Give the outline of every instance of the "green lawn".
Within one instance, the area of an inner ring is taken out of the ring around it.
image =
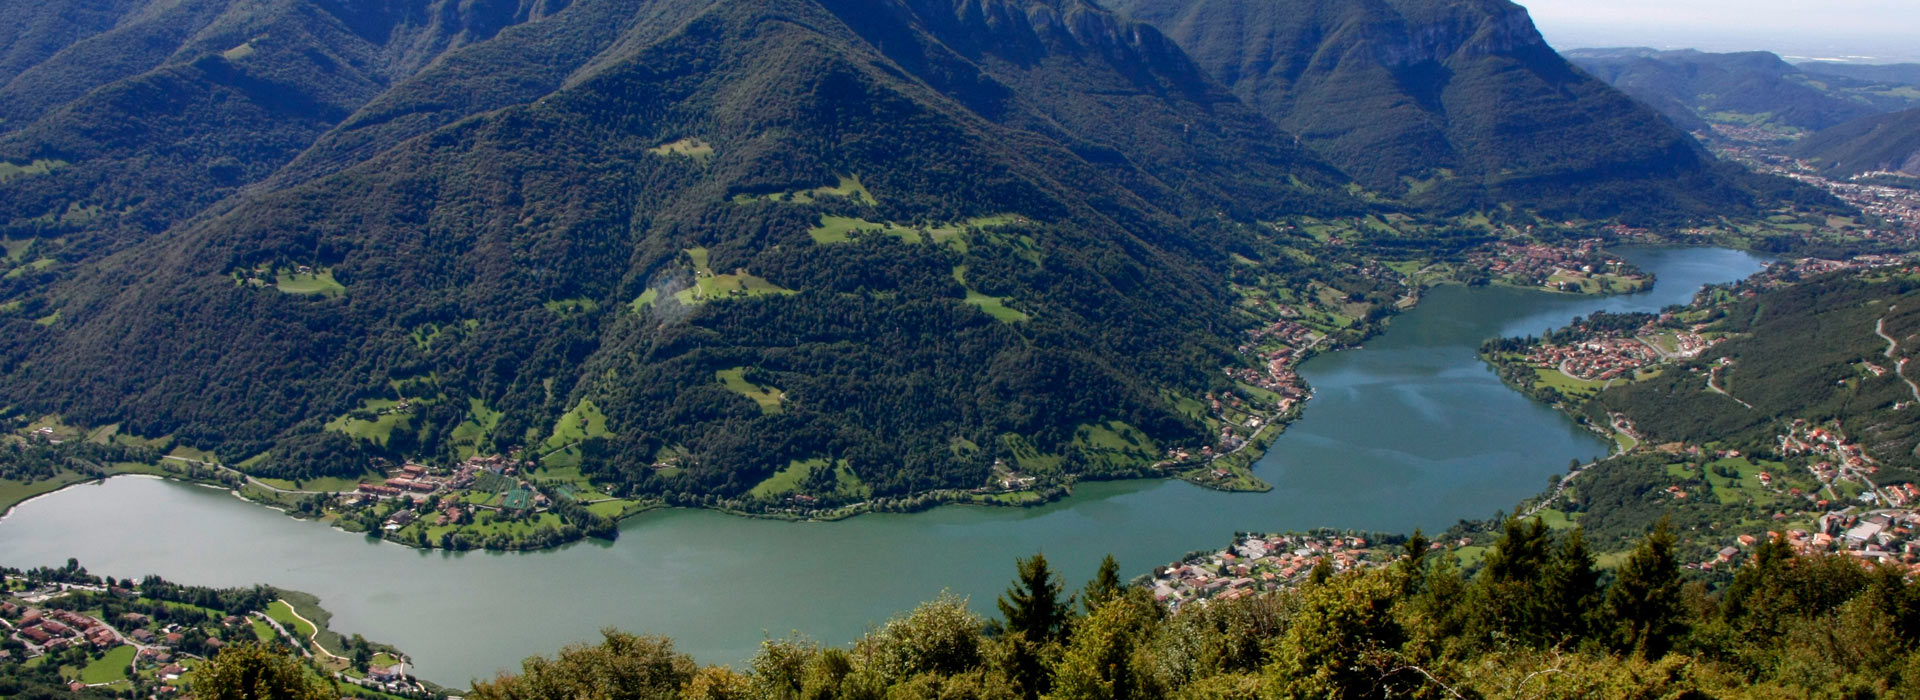
[[[109,650],[100,658],[91,662],[79,672],[80,682],[88,684],[99,684],[128,680],[130,666],[137,652],[136,648],[130,645],[122,645]]]
[[[265,642],[270,642],[277,638],[277,634],[269,624],[257,618],[250,618],[253,631],[257,640]]]
[[[24,501],[82,481],[85,477],[69,472],[62,471],[53,478],[30,482],[0,479],[0,513]]]
[[[349,415],[338,417],[324,426],[328,429],[344,433],[350,436],[384,445],[388,443],[394,430],[409,427],[411,422],[411,414],[402,412],[381,412],[397,407],[397,401],[385,399],[369,399],[362,402],[362,408]]]
[[[275,278],[275,287],[285,293],[307,295],[315,294],[330,297],[345,295],[346,288],[335,279],[331,271],[326,269],[320,269],[308,274],[285,272],[277,274]]]
[[[607,428],[605,416],[589,398],[583,401],[561,417],[557,422],[550,437],[544,443],[547,450],[554,450],[595,437],[609,437],[613,434]]]
[[[314,626],[296,617],[293,609],[286,601],[277,600],[270,603],[266,611],[267,615],[274,620],[303,640],[309,639],[317,630]]]
[[[370,472],[353,478],[339,477],[320,477],[297,482],[285,479],[257,478],[257,481],[276,488],[287,490],[326,491],[332,492],[353,491],[362,481],[379,482],[385,477]]]
[[[754,487],[749,493],[750,498],[771,499],[799,490],[800,485],[812,470],[826,466],[827,460],[818,458],[807,460],[795,460]],[[836,482],[836,492],[863,498],[869,490],[845,460],[839,460],[834,463]]]
[[[1536,368],[1536,385],[1551,387],[1568,397],[1577,399],[1586,398],[1598,392],[1604,386],[1604,382],[1582,380],[1571,377],[1555,368]]]
[[[754,401],[764,414],[777,414],[782,412],[782,403],[785,397],[784,392],[776,387],[756,385],[745,378],[745,374],[749,368],[743,366],[716,372],[716,379],[730,390]]]

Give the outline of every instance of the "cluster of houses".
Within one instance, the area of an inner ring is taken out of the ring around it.
[[[1659,361],[1660,355],[1640,339],[1614,336],[1590,338],[1582,341],[1561,345],[1541,344],[1528,353],[1528,361],[1538,367],[1556,369],[1573,378],[1590,381],[1603,381],[1631,375],[1636,370]]]
[[[1711,559],[1688,565],[1693,568],[1709,571],[1740,565],[1747,552],[1767,537],[1784,541],[1797,553],[1808,556],[1837,554],[1851,557],[1864,566],[1889,565],[1903,568],[1910,575],[1920,575],[1920,540],[1914,536],[1920,529],[1920,512],[1902,508],[1873,510],[1860,512],[1854,507],[1821,515],[1812,530],[1794,529],[1769,532],[1763,535],[1743,534],[1735,538],[1734,543],[1721,549]]]
[[[1552,279],[1557,276],[1567,277],[1602,274],[1616,275],[1628,280],[1642,281],[1644,276],[1634,273],[1620,260],[1610,259],[1599,251],[1600,240],[1589,238],[1572,247],[1534,243],[1503,242],[1469,256],[1468,264],[1482,268],[1492,277],[1528,286],[1552,286]]]
[[[1825,178],[1809,163],[1777,153],[1763,143],[1735,146],[1727,149],[1730,155],[1759,171],[1792,179],[1821,189],[1868,214],[1889,223],[1886,229],[1866,231],[1863,236],[1871,239],[1908,244],[1920,243],[1920,191],[1877,184],[1883,177],[1902,176],[1898,173],[1881,172],[1869,173],[1838,181]],[[1715,127],[1733,136],[1741,132]]]
[[[1273,392],[1282,398],[1276,412],[1284,414],[1308,394],[1295,368],[1301,359],[1298,348],[1309,348],[1323,340],[1322,335],[1296,322],[1289,320],[1280,320],[1251,332],[1249,342],[1239,348],[1240,352],[1257,357],[1261,364],[1259,368],[1229,368],[1226,373],[1235,380]],[[1275,339],[1281,344],[1271,344]]]
[[[0,602],[0,616],[4,616],[13,631],[13,638],[24,643],[32,656],[83,644],[102,649],[121,645],[124,641],[115,630],[100,620],[66,610],[49,611],[17,605],[11,602]]]
[[[1348,535],[1306,535],[1300,534],[1256,535],[1238,535],[1233,545],[1223,550],[1195,556],[1169,566],[1157,567],[1144,585],[1150,587],[1155,598],[1176,610],[1182,606],[1214,599],[1229,600],[1261,592],[1279,590],[1301,584],[1323,561],[1334,573],[1390,562],[1396,554],[1388,548],[1371,548],[1366,538]]]
[[[1858,478],[1864,482],[1866,478],[1878,472],[1878,463],[1858,444],[1851,441],[1835,426],[1812,426],[1804,420],[1796,420],[1786,433],[1776,437],[1778,453],[1785,456],[1817,456],[1825,459],[1811,463],[1808,468],[1820,481],[1829,483],[1840,478]]]

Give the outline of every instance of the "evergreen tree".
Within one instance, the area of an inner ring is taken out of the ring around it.
[[[1614,627],[1613,638],[1616,648],[1650,660],[1664,656],[1683,627],[1680,599],[1681,586],[1679,566],[1673,552],[1675,541],[1669,519],[1662,518],[1651,533],[1639,543],[1619,570],[1618,577],[1608,591],[1605,608],[1608,619]]]
[[[1554,554],[1543,575],[1541,597],[1546,608],[1545,631],[1553,642],[1573,641],[1585,637],[1589,629],[1588,620],[1599,600],[1599,576],[1592,553],[1587,548],[1583,530],[1577,528],[1568,534]]]
[[[1051,570],[1045,556],[1037,553],[1031,557],[1017,561],[1017,578],[997,602],[997,606],[1004,619],[1006,632],[1024,634],[1029,641],[1040,643],[1060,640],[1065,636],[1072,612],[1072,595],[1062,601],[1063,586]]]
[[[1402,557],[1397,564],[1403,575],[1403,592],[1411,594],[1424,588],[1426,573],[1427,555],[1432,542],[1426,537],[1421,529],[1416,528],[1414,532],[1402,546]]]
[[[1110,553],[1104,557],[1094,578],[1087,583],[1080,597],[1086,613],[1090,615],[1102,604],[1119,596],[1123,591],[1123,585],[1119,577],[1119,566],[1116,559]]]

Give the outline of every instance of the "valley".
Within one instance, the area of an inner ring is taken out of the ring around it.
[[[1732,282],[1761,269],[1761,259],[1734,250],[1622,250],[1623,257],[1658,280],[1649,293],[1596,297],[1499,286],[1442,285],[1361,348],[1321,354],[1299,369],[1316,393],[1299,419],[1276,437],[1251,470],[1274,489],[1263,493],[1225,493],[1167,480],[1080,483],[1069,498],[1030,509],[944,507],[913,514],[876,513],[833,522],[795,523],[741,518],[704,509],[659,509],[625,521],[613,542],[588,541],[537,553],[425,552],[291,519],[211,489],[142,478],[115,478],[26,503],[0,523],[0,560],[28,563],[77,556],[99,571],[155,570],[197,585],[232,586],[263,582],[314,593],[334,615],[334,627],[392,643],[410,654],[421,677],[448,685],[490,676],[504,662],[580,639],[605,625],[674,635],[682,649],[707,662],[733,662],[753,656],[767,619],[831,642],[853,639],[867,624],[949,589],[985,607],[1004,581],[1008,551],[1043,551],[1072,580],[1087,577],[1104,554],[1115,554],[1129,577],[1251,523],[1270,531],[1319,529],[1404,533],[1420,527],[1435,533],[1537,495],[1569,460],[1588,461],[1613,451],[1612,443],[1503,384],[1482,366],[1475,350],[1484,339],[1552,326],[1598,309],[1646,312],[1684,301],[1702,284]],[[150,514],[202,539],[202,546],[178,555],[100,534],[71,502]],[[397,568],[411,574],[370,588],[361,582]]]

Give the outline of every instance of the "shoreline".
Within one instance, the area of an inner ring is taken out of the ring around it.
[[[1273,487],[1253,474],[1253,469],[1293,422],[1303,417],[1314,396],[1310,385],[1307,398],[1285,412],[1263,415],[1261,426],[1236,450],[1213,459],[1191,459],[1179,462],[1159,462],[1122,473],[1073,475],[1066,483],[1036,491],[977,493],[964,489],[941,489],[900,496],[897,500],[924,499],[928,501],[899,509],[875,509],[871,500],[832,509],[806,512],[681,505],[654,498],[635,511],[614,519],[615,531],[629,520],[663,509],[709,510],[736,517],[791,522],[835,522],[875,513],[918,513],[949,506],[975,506],[989,508],[1033,508],[1055,504],[1073,496],[1078,483],[1144,480],[1180,480],[1204,489],[1233,493],[1269,493]],[[526,547],[487,547],[453,548],[399,541],[375,532],[352,531],[325,517],[315,518],[296,515],[283,505],[247,496],[242,490],[256,479],[225,465],[200,463],[240,477],[241,486],[178,475],[159,465],[151,468],[166,473],[122,472],[83,479],[22,500],[0,512],[0,521],[24,504],[84,484],[100,483],[122,476],[142,476],[226,491],[236,498],[300,520],[313,520],[337,531],[391,543],[422,552],[536,552],[561,548],[589,539],[613,540],[582,533],[567,540]],[[1309,348],[1298,356],[1292,366],[1297,367],[1324,353],[1360,348],[1362,343],[1388,330],[1393,314],[1366,325],[1351,343]],[[1610,293],[1576,292],[1544,287],[1495,283],[1491,285],[1561,296],[1608,297],[1647,292],[1657,281],[1650,279],[1644,286]],[[1408,306],[1395,305],[1397,313],[1416,309],[1432,289],[1442,286],[1467,284],[1453,279],[1418,281],[1408,277]],[[1213,484],[1199,477],[1208,468],[1231,472]],[[1016,500],[997,500],[995,496],[1014,496],[1033,494]],[[1681,244],[1666,246],[1681,248],[1716,247]]]

